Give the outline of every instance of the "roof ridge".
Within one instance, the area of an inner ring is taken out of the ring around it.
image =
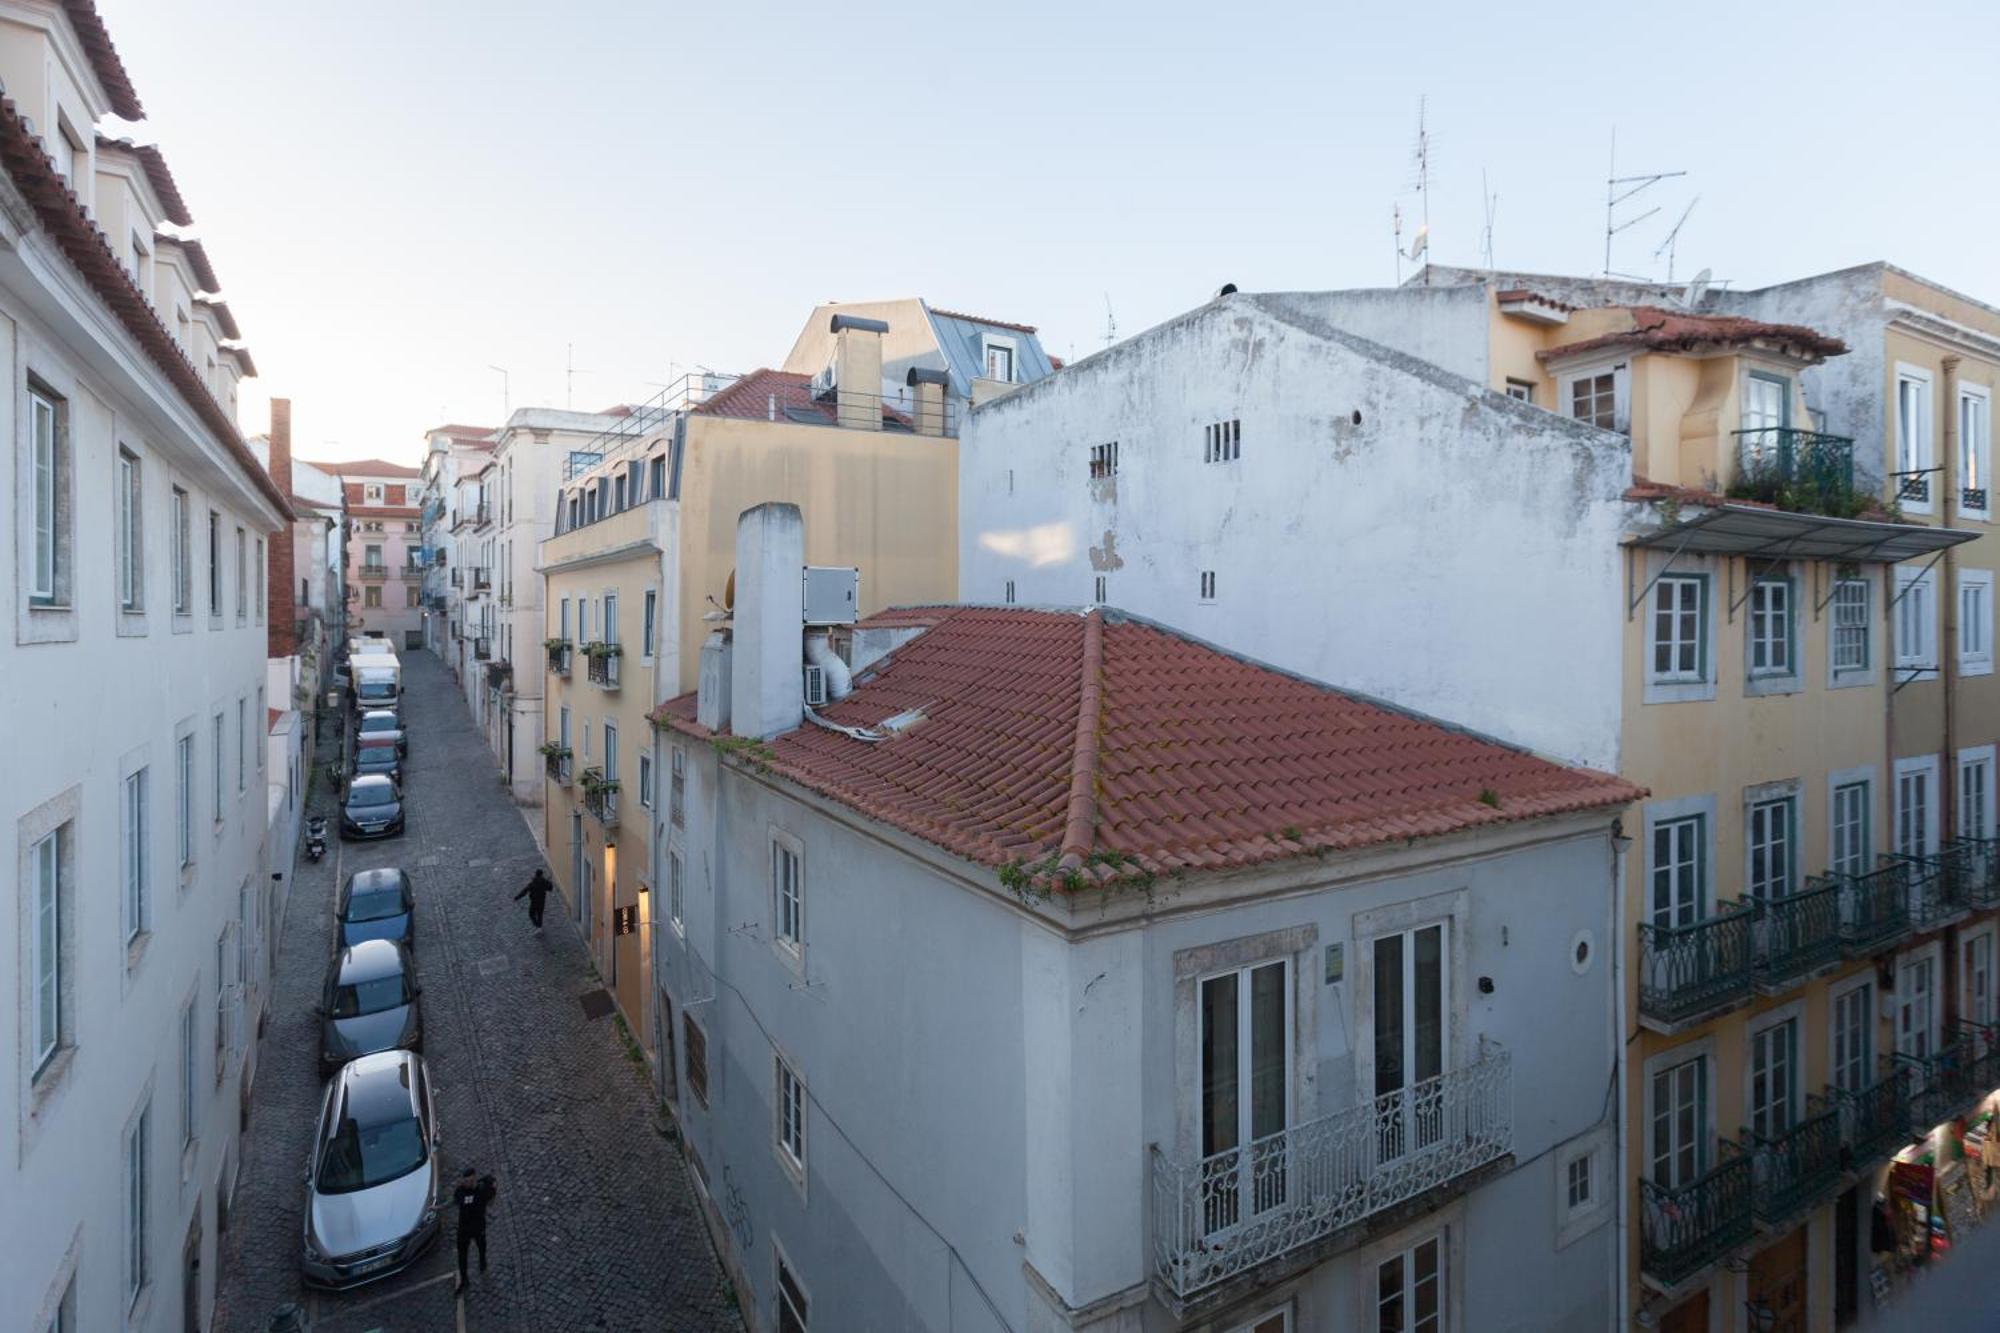
[[[1102,715],[1103,667],[1102,611],[1093,608],[1085,618],[1080,668],[1080,686],[1076,728],[1072,754],[1066,826],[1057,869],[1067,872],[1079,869],[1094,848],[1097,813],[1096,794],[1099,726]]]

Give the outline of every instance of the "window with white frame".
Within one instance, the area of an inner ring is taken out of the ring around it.
[[[1610,1125],[1605,1125],[1554,1148],[1554,1212],[1556,1220],[1556,1246],[1559,1250],[1611,1220],[1611,1205],[1617,1174],[1613,1155],[1614,1145]]]
[[[245,700],[239,698],[237,706],[237,726],[236,730],[237,742],[237,790],[240,795],[247,787],[247,708]]]
[[[1107,577],[1103,575],[1095,575],[1093,584],[1094,604],[1104,604],[1108,599]]]
[[[1958,571],[1958,666],[1964,675],[1992,674],[1994,664],[1993,643],[1994,574],[1992,570],[1962,569]]]
[[[1767,1139],[1775,1138],[1789,1130],[1795,1119],[1799,1076],[1797,1055],[1798,1019],[1788,1018],[1753,1031],[1750,1040],[1749,1071],[1749,1092],[1751,1127],[1754,1135]]]
[[[1706,676],[1707,592],[1708,580],[1703,576],[1670,575],[1660,578],[1653,589],[1651,628],[1651,676],[1657,682],[1700,682]]]
[[[1893,617],[1895,632],[1895,667],[1915,671],[1929,671],[1937,668],[1935,571],[1919,571],[1899,568],[1896,573],[1896,601]]]
[[[1971,1022],[1985,1025],[1994,1022],[1995,934],[1990,927],[1962,940],[1962,1015]]]
[[[809,1302],[806,1295],[782,1252],[775,1252],[776,1270],[776,1333],[808,1333]]]
[[[222,616],[222,570],[221,515],[212,509],[208,511],[208,574],[209,614],[212,618]]]
[[[1848,989],[1834,994],[1831,1001],[1830,1029],[1831,1045],[1831,1077],[1833,1086],[1848,1092],[1857,1092],[1870,1085],[1872,1079],[1873,984],[1865,980]]]
[[[1568,377],[1566,381],[1565,406],[1571,418],[1608,430],[1619,431],[1625,430],[1620,391],[1624,366],[1620,366]]]
[[[1399,1097],[1406,1105],[1387,1117],[1388,1126],[1376,1142],[1378,1155],[1384,1159],[1433,1147],[1443,1130],[1426,1109],[1437,1094],[1430,1082],[1446,1073],[1450,1050],[1450,978],[1447,922],[1437,922],[1373,939],[1371,955],[1374,1006],[1372,1092],[1379,1108],[1384,1097]]]
[[[803,951],[803,878],[801,849],[795,841],[782,835],[774,836],[771,847],[773,923],[774,938],[779,947],[796,956]]]
[[[608,783],[617,781],[618,732],[615,724],[608,720],[603,723],[603,751],[601,764],[604,779]]]
[[[684,748],[677,744],[669,747],[670,769],[669,820],[678,827],[685,824],[686,774],[686,757]]]
[[[640,806],[648,809],[652,808],[654,799],[653,786],[653,769],[651,757],[643,752],[638,756],[638,797]]]
[[[618,609],[618,599],[615,593],[607,593],[602,600],[602,641],[609,645],[619,644]]]
[[[1830,869],[1837,874],[1854,876],[1866,873],[1872,864],[1870,817],[1870,790],[1868,782],[1846,782],[1833,787],[1830,802]]]
[[[124,939],[128,945],[149,927],[148,877],[148,854],[147,769],[141,768],[124,778],[121,806],[123,841],[123,877]]]
[[[1589,1204],[1593,1197],[1593,1187],[1590,1156],[1586,1155],[1571,1160],[1565,1164],[1565,1201],[1568,1208],[1575,1209]]]
[[[1241,438],[1240,419],[1232,419],[1208,424],[1204,429],[1204,463],[1221,463],[1238,461],[1240,457]]]
[[[262,537],[255,540],[255,554],[253,562],[254,580],[254,595],[252,601],[253,620],[263,624],[267,599],[265,580],[266,568],[265,546]],[[413,598],[410,605],[415,606],[418,602]]]
[[[1897,1053],[1922,1060],[1936,1052],[1939,1015],[1937,1000],[1939,981],[1939,958],[1934,945],[1899,958],[1895,994],[1895,1039]]]
[[[28,390],[30,425],[33,549],[30,573],[30,605],[52,606],[65,601],[70,555],[70,525],[67,500],[69,460],[65,410],[61,398],[33,385]]]
[[[192,587],[191,576],[192,556],[191,507],[189,494],[183,488],[173,487],[170,508],[173,592],[173,610],[175,615],[190,615],[192,608]]]
[[[656,620],[657,614],[657,590],[645,590],[643,598],[642,636],[641,651],[643,657],[649,659],[655,655]]]
[[[1985,839],[1993,837],[1995,828],[1995,747],[1989,745],[1959,752],[1958,760],[1957,834],[1960,838]]]
[[[1291,961],[1277,958],[1203,977],[1197,985],[1200,1157],[1219,1168],[1202,1193],[1204,1231],[1220,1230],[1283,1204],[1287,1195],[1282,1173],[1266,1173],[1245,1158],[1242,1150],[1283,1130],[1289,1122],[1288,1103],[1292,1078]],[[1399,977],[1393,974],[1376,982],[1399,998],[1405,993]],[[1400,1062],[1404,1049],[1399,1039],[1390,1058]]]
[[[225,715],[219,712],[212,718],[212,789],[214,822],[219,825],[223,821],[224,809],[223,801],[225,762],[224,746],[225,740]]]
[[[180,1049],[180,1091],[181,1142],[184,1147],[194,1140],[199,1121],[198,1077],[198,1026],[196,1001],[191,997],[182,1006],[179,1025]]]
[[[149,1278],[149,1150],[150,1106],[141,1111],[127,1134],[124,1154],[125,1176],[125,1295],[128,1309],[136,1303]]]
[[[1449,1327],[1446,1306],[1444,1234],[1440,1233],[1428,1237],[1379,1261],[1376,1274],[1376,1328],[1382,1333],[1440,1333]]]
[[[1918,512],[1929,512],[1932,491],[1933,445],[1932,430],[1932,381],[1928,372],[1913,367],[1899,366],[1897,370],[1896,396],[1896,485],[1892,497]]]
[[[1792,892],[1795,876],[1796,798],[1787,797],[1753,802],[1748,808],[1746,891],[1754,897],[1770,901],[1788,896]]]
[[[1508,397],[1531,405],[1535,400],[1535,382],[1508,377],[1505,382],[1505,392]]]
[[[806,1162],[806,1097],[802,1080],[782,1056],[774,1056],[775,1131],[776,1143],[783,1163],[795,1176],[803,1176]]]
[[[684,913],[684,863],[681,855],[677,849],[669,849],[667,856],[668,876],[668,903],[670,923],[677,932],[685,934]]]
[[[1651,918],[1654,926],[1677,927],[1693,924],[1701,914],[1705,898],[1706,866],[1706,816],[1698,814],[1659,821],[1653,825],[1650,871],[1651,882]]]
[[[1983,518],[1990,510],[1991,466],[1991,390],[1984,386],[1960,383],[1958,400],[1961,510]]]
[[[1090,445],[1089,460],[1089,475],[1092,480],[1114,477],[1118,470],[1118,443],[1114,441]]]
[[[235,618],[240,623],[246,622],[248,609],[247,588],[247,544],[245,530],[239,526],[235,530]]]
[[[1701,1055],[1652,1071],[1648,1084],[1648,1175],[1655,1185],[1665,1189],[1680,1189],[1692,1183],[1705,1171],[1708,1152],[1706,1139],[1708,1070],[1706,1055]]]
[[[143,609],[143,540],[141,464],[136,454],[122,447],[118,450],[116,508],[116,556],[118,568],[118,594],[121,611],[135,612]]]
[[[1015,345],[1010,341],[988,337],[984,339],[983,356],[984,379],[1013,383],[1015,376]]]
[[[32,988],[30,1031],[32,1065],[37,1074],[45,1068],[61,1044],[67,1022],[63,992],[65,983],[63,945],[70,928],[63,915],[62,890],[67,849],[65,831],[60,827],[38,840],[30,850],[29,867],[32,920],[29,945],[29,965]]]
[[[1750,588],[1750,614],[1749,625],[1750,669],[1753,676],[1791,675],[1794,671],[1792,644],[1793,634],[1793,584],[1788,576],[1759,575]]]
[[[1929,855],[1935,850],[1937,839],[1934,805],[1935,760],[1925,759],[1914,761],[1898,761],[1895,776],[1895,849],[1898,854],[1913,856]]]
[[[1832,668],[1836,673],[1865,672],[1870,667],[1870,640],[1872,624],[1870,608],[1870,585],[1865,579],[1847,578],[1836,582],[1832,602],[1831,631]]]
[[[194,857],[194,830],[195,740],[192,734],[179,736],[176,741],[176,812],[178,865],[183,869],[192,864]]]

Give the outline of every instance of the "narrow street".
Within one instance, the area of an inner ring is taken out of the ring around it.
[[[701,1219],[683,1158],[666,1136],[642,1056],[624,1040],[615,1016],[588,1017],[582,1001],[602,986],[555,897],[540,936],[530,931],[524,904],[511,899],[541,861],[446,668],[427,651],[404,654],[408,827],[404,836],[378,843],[334,843],[318,866],[301,859],[288,909],[223,1265],[216,1329],[262,1333],[275,1306],[300,1301],[316,1333],[361,1333],[365,1330],[709,1330],[741,1327],[735,1306]],[[340,880],[358,869],[398,864],[412,873],[417,895],[416,955],[426,1032],[424,1053],[436,1088],[447,1179],[467,1164],[497,1177],[498,1196],[489,1217],[490,1272],[474,1275],[457,1308],[450,1215],[439,1244],[410,1270],[346,1294],[305,1292],[298,1277],[304,1172],[322,1088],[315,1066],[316,1005],[332,946],[332,905]],[[312,808],[337,829],[337,811],[322,774],[314,784]]]

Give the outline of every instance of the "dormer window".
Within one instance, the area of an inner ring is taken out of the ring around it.
[[[150,288],[152,274],[151,269],[151,251],[141,233],[135,230],[131,233],[129,261],[131,273],[144,293]]]
[[[983,338],[983,378],[1010,383],[1015,380],[1015,357],[1016,349],[1013,340],[986,335]]]
[[[51,147],[57,172],[82,199],[82,188],[79,183],[79,162],[87,166],[88,154],[86,146],[65,115],[57,111],[57,133],[53,136]]]
[[[1595,367],[1565,375],[1562,379],[1562,401],[1564,410],[1574,419],[1608,430],[1625,432],[1629,430],[1627,404],[1627,365],[1622,362],[1616,365]]]

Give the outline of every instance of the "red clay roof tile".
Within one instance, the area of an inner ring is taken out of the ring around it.
[[[1733,316],[1713,316],[1642,306],[1631,309],[1635,327],[1540,351],[1536,355],[1545,361],[1589,352],[1625,348],[1650,351],[1683,352],[1706,346],[1735,345],[1759,341],[1774,341],[1789,344],[1806,355],[1821,358],[1843,355],[1849,350],[1843,341],[1802,325],[1774,323]]]

